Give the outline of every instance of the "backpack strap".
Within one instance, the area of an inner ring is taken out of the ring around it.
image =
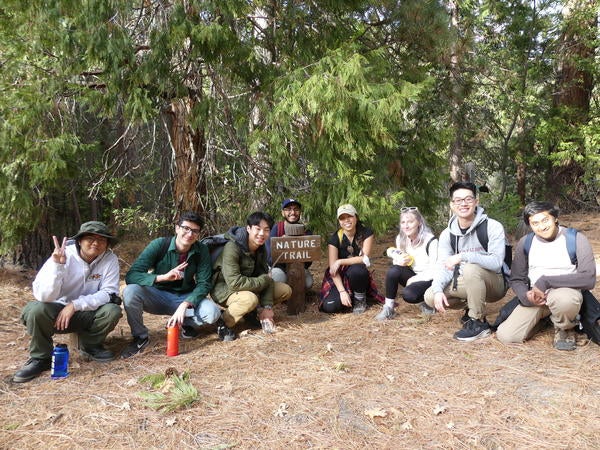
[[[342,245],[343,235],[343,230],[340,228],[337,233],[338,238],[340,247]]]
[[[487,253],[489,240],[487,227],[488,221],[485,219],[477,225],[475,229],[478,239]],[[458,240],[460,236],[450,233],[450,237],[451,245],[452,249],[455,254],[457,253],[457,246]]]
[[[431,242],[435,240],[437,238],[434,236],[433,235],[427,243],[426,246],[426,252],[429,257],[429,249]]]
[[[568,253],[572,264],[576,267],[578,263],[576,251],[576,240],[577,230],[574,228],[566,228],[566,241]]]
[[[475,230],[479,241],[486,252],[488,251],[488,245],[489,241],[488,232],[488,221],[486,218],[485,220],[481,222],[477,225],[476,230]]]
[[[171,236],[169,236],[161,238],[162,240],[159,252],[159,256],[155,262],[155,264],[162,260],[166,254],[169,248],[171,240]]]

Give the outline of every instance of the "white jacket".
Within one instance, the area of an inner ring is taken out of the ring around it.
[[[80,257],[76,244],[66,246],[65,250],[66,258],[66,264],[58,264],[50,257],[44,264],[38,273],[33,283],[33,295],[38,301],[47,302],[55,302],[64,304],[73,303],[76,311],[94,310],[109,302],[111,293],[119,294],[119,264],[117,256],[109,249],[97,257],[90,265]]]

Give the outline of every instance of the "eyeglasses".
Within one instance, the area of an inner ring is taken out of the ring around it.
[[[416,211],[418,211],[418,207],[412,206],[410,207],[402,207],[400,210],[401,213],[411,212]]]
[[[197,236],[199,235],[201,230],[199,229],[193,229],[187,226],[179,225],[180,229],[183,230],[184,234],[186,234],[190,233],[195,236]]]
[[[475,201],[475,197],[471,196],[466,196],[468,197],[460,198],[454,198],[450,201],[455,205],[459,205],[463,203],[463,202],[466,204],[471,204]]]
[[[549,225],[552,221],[553,220],[551,216],[546,216],[546,217],[542,219],[539,221],[532,222],[531,220],[529,223],[530,227],[535,228],[542,227],[540,226],[545,226]]]
[[[99,236],[87,235],[82,238],[82,240],[84,240],[90,243],[94,243],[95,242],[99,244],[107,244],[108,240],[106,237]]]
[[[301,211],[300,208],[296,207],[288,207],[283,209],[284,212],[295,212],[297,213]]]

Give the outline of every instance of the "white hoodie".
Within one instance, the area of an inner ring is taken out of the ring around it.
[[[119,264],[117,256],[109,249],[97,257],[90,265],[80,257],[76,244],[66,246],[65,250],[66,258],[66,264],[58,264],[50,257],[44,264],[38,273],[33,283],[33,295],[38,301],[47,302],[55,302],[63,304],[73,303],[76,311],[95,310],[110,301],[110,294],[119,292]]]

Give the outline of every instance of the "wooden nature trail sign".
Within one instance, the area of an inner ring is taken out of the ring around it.
[[[302,235],[300,236],[293,236],[275,237],[271,238],[271,257],[274,265],[282,263],[286,263],[287,283],[292,287],[292,295],[288,302],[288,306],[287,311],[289,315],[294,315],[305,310],[305,281],[304,262],[318,261],[321,257],[321,249],[320,245],[321,237],[318,235]]]

